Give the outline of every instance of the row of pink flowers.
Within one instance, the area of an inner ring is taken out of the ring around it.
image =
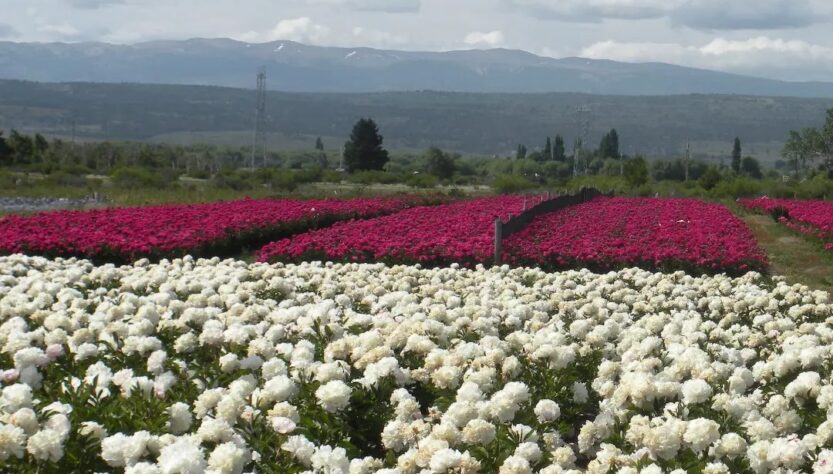
[[[742,199],[738,201],[740,205],[750,210],[772,214],[778,218],[779,222],[798,232],[820,240],[824,243],[826,250],[833,250],[833,202],[818,200],[773,199],[765,197],[754,199]]]
[[[507,261],[517,264],[538,265],[549,268],[588,267],[599,270],[633,266],[665,270],[681,269],[695,271],[740,273],[752,269],[764,269],[768,262],[747,226],[723,205],[691,199],[655,198],[600,197],[594,200],[539,217],[523,230],[509,237],[504,246]]]
[[[370,219],[338,223],[329,228],[313,231],[269,244],[260,251],[258,256],[260,261],[293,261],[305,259],[314,259],[348,261],[381,261],[393,263],[422,263],[433,264],[456,263],[467,265],[489,262],[493,254],[494,221],[497,217],[506,218],[509,213],[516,215],[522,211],[525,197],[517,196],[503,196],[476,199],[437,206],[411,208],[392,215]]]
[[[25,253],[52,256],[75,256],[114,261],[125,261],[139,257],[167,257],[189,253],[198,255],[238,251],[246,245],[260,243],[289,234],[327,225],[339,220],[377,216],[392,213],[410,206],[427,202],[422,198],[409,196],[393,198],[377,198],[306,200],[278,199],[248,199],[226,202],[185,205],[172,205],[126,208],[112,208],[84,211],[65,211],[47,212],[26,216],[10,216],[0,219],[0,254]]]

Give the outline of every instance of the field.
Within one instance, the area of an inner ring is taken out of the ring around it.
[[[336,221],[360,217],[369,217],[394,212],[427,200],[417,196],[400,198],[378,198],[342,200],[308,200],[246,199],[219,203],[100,209],[85,211],[64,211],[46,212],[28,216],[9,216],[0,221],[0,255],[20,252],[52,256],[79,256],[98,260],[124,262],[146,257],[155,258],[178,256],[189,254],[201,255],[239,252],[249,245],[303,230],[331,224]]]
[[[504,265],[491,264],[494,221],[523,212],[534,200],[517,196],[484,197],[445,202],[408,196],[338,200],[256,199],[210,204],[45,213],[0,219],[0,335],[0,470],[25,473],[124,472],[132,474],[277,472],[286,473],[697,473],[833,472],[833,391],[831,367],[833,305],[828,292],[777,275],[795,255],[781,255],[778,232],[795,232],[741,203],[709,203],[693,199],[601,197],[541,215],[504,241]],[[257,253],[260,262],[219,258],[219,243],[238,249],[254,235],[267,242]],[[827,261],[815,234],[801,246],[801,258]]]

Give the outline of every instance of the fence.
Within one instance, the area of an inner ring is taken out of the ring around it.
[[[510,215],[505,223],[501,218],[495,219],[494,248],[494,264],[501,264],[502,248],[502,241],[510,236],[526,227],[532,220],[541,215],[557,211],[567,207],[586,202],[604,194],[594,188],[583,188],[578,192],[571,195],[564,195],[550,199],[548,193],[540,198],[540,202],[528,208],[524,207],[524,211],[517,216]],[[535,198],[530,201],[535,203]],[[611,196],[612,192],[606,195]]]

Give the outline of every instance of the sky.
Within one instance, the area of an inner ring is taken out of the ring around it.
[[[74,42],[89,41],[124,43],[198,37],[227,37],[248,42],[291,40],[322,46],[366,46],[390,49],[441,51],[480,48],[512,48],[552,57],[576,56],[632,62],[654,61],[789,80],[812,80],[833,81],[833,0],[0,0],[0,41]]]

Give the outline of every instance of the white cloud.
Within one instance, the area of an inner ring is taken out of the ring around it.
[[[669,14],[675,9],[685,4],[687,0],[504,0],[509,5],[530,11],[539,16],[555,19],[578,21],[598,22],[604,19],[637,19],[656,18]]]
[[[319,44],[329,36],[330,31],[328,27],[314,23],[312,19],[308,17],[300,17],[300,18],[281,20],[275,26],[269,33],[269,40],[287,40],[315,44]]]
[[[421,0],[306,0],[306,3],[314,5],[324,5],[341,7],[354,10],[365,11],[374,11],[392,13],[417,12],[421,9]]]
[[[757,29],[774,29],[799,27],[830,21],[833,16],[833,3],[828,0],[502,0],[508,5],[523,9],[537,16],[564,21],[597,22],[607,19],[631,20],[666,19],[675,24],[704,30]]]
[[[380,47],[401,46],[409,43],[411,38],[406,34],[396,34],[378,30],[368,29],[361,27],[354,27],[352,31],[355,43],[363,46]]]
[[[701,45],[686,45],[675,43],[629,42],[603,41],[591,45],[581,50],[581,56],[593,59],[608,59],[629,62],[664,62],[681,65],[752,74],[763,74],[796,80],[829,79],[829,75],[833,72],[833,48],[800,40],[788,40],[763,36],[739,40],[718,38]]]
[[[121,4],[125,3],[125,0],[66,0],[70,5],[76,8],[85,9],[96,9],[105,7],[113,5]]]
[[[66,23],[62,23],[58,24],[42,24],[37,27],[39,32],[56,36],[62,39],[72,39],[78,37],[81,33],[78,29],[73,26]]]
[[[501,45],[504,43],[505,39],[503,32],[499,30],[495,30],[490,32],[479,32],[477,31],[469,33],[464,39],[464,44],[471,46],[477,46],[496,47]]]

